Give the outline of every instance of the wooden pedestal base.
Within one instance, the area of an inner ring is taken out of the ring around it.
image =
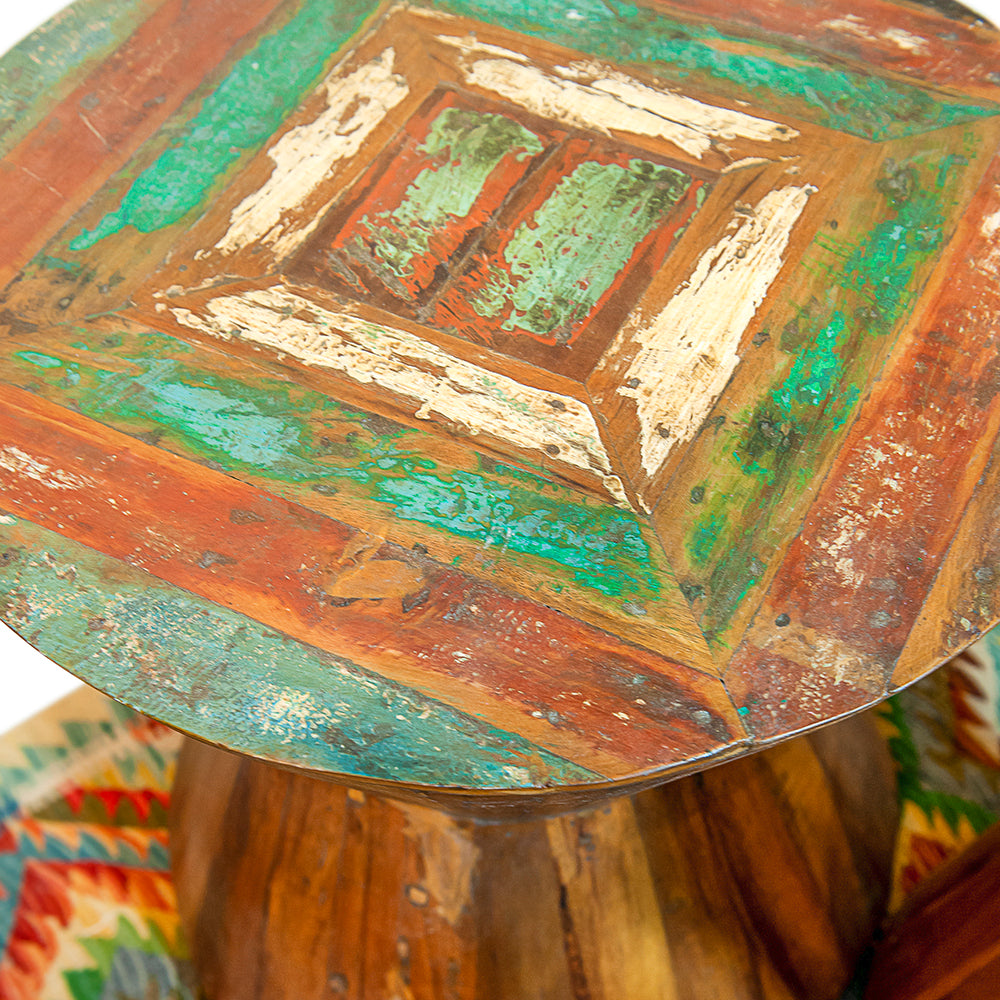
[[[210,1000],[655,1000],[825,999],[839,996],[882,911],[893,835],[895,794],[891,767],[871,722],[864,718],[670,785],[604,801],[586,812],[485,821],[350,790],[190,742],[182,753],[175,796],[173,844],[177,892],[204,991]]]

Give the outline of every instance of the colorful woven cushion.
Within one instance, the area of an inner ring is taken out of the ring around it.
[[[0,739],[0,999],[5,1000],[174,1000],[193,996],[186,982],[187,966],[169,873],[167,819],[170,785],[180,737],[164,727],[106,699],[90,689],[81,689]]]

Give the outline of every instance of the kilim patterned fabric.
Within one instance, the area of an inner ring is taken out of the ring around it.
[[[179,735],[87,689],[82,689],[0,739],[0,1000],[193,1000],[193,989],[169,874],[167,810]],[[902,812],[895,863],[892,908],[933,868],[968,844],[1000,816],[1000,639],[985,639],[945,667],[877,709],[899,768]]]
[[[192,995],[184,983],[186,965],[168,867],[166,816],[172,772],[180,738],[170,730],[84,688],[0,739],[0,999],[11,1000],[181,1000]]]
[[[878,711],[899,770],[901,817],[896,849],[890,909],[895,910],[917,883],[938,865],[970,844],[976,837],[1000,818],[1000,637],[989,636],[952,660],[948,665],[880,706]]]

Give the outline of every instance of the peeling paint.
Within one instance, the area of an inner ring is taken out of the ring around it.
[[[410,92],[405,78],[393,72],[395,54],[391,46],[373,60],[344,77],[334,77],[325,83],[326,107],[315,120],[290,130],[267,153],[274,165],[273,174],[262,187],[245,198],[231,213],[229,229],[214,249],[222,253],[231,253],[254,242],[277,243],[276,250],[280,255],[291,251],[303,237],[301,233],[284,233],[282,220],[290,205],[299,204],[326,178],[336,163],[355,155],[365,141],[387,116]],[[208,255],[203,249],[197,256]]]
[[[145,333],[128,339],[110,354],[101,346],[102,334],[90,335],[94,350],[82,350],[68,368],[60,358],[40,352],[15,352],[13,364],[0,361],[3,377],[15,383],[29,383],[60,405],[69,405],[90,418],[133,434],[154,437],[160,445],[243,478],[262,481],[270,492],[296,498],[301,487],[321,496],[333,496],[375,519],[414,523],[476,543],[492,563],[519,560],[517,554],[541,559],[548,592],[579,589],[582,600],[601,595],[654,603],[661,596],[660,575],[668,572],[650,548],[650,541],[634,515],[523,470],[479,457],[467,469],[432,460],[427,431],[394,424],[279,379],[225,377],[198,367],[195,349],[167,336]],[[74,384],[67,384],[66,374],[75,374]]]
[[[640,443],[643,468],[650,477],[657,473],[677,445],[692,439],[740,361],[738,350],[744,334],[784,263],[784,254],[793,229],[815,188],[791,186],[766,193],[749,216],[735,215],[733,230],[701,255],[690,278],[651,322],[639,313],[630,318],[619,337],[623,345],[640,345],[625,374],[618,395],[634,399],[641,428]]]
[[[770,559],[766,525],[798,497],[810,481],[814,456],[825,452],[820,440],[846,426],[861,397],[857,382],[874,349],[865,342],[889,336],[911,306],[928,262],[940,252],[955,189],[971,160],[942,150],[903,163],[888,159],[873,185],[873,205],[880,206],[873,219],[850,236],[821,231],[816,237],[811,266],[827,276],[829,290],[823,307],[803,304],[782,335],[792,359],[784,375],[721,432],[716,446],[720,466],[739,470],[738,488],[755,520],[751,531],[739,519],[714,535],[710,553],[702,548],[707,575],[697,581],[704,595],[701,623],[711,637],[724,630]],[[729,505],[725,493],[709,493],[686,533],[687,546],[703,545],[705,525]],[[849,577],[854,568],[842,562],[838,570]],[[970,157],[975,154],[975,145],[967,146]]]
[[[199,736],[237,750],[328,771],[390,779],[472,787],[510,787],[512,768],[530,783],[595,781],[597,775],[532,744],[336,656],[299,643],[258,623],[19,518],[15,526],[0,525],[0,538],[9,556],[0,565],[0,610],[5,621],[30,638],[37,649],[116,698],[185,731],[197,723]]]
[[[362,385],[372,384],[419,404],[415,416],[424,419],[443,418],[456,423],[473,435],[485,433],[525,450],[552,455],[553,464],[563,464],[598,474],[617,503],[628,504],[622,483],[613,471],[593,416],[587,406],[573,397],[536,389],[454,357],[426,341],[401,329],[366,321],[348,312],[324,309],[290,291],[276,287],[233,295],[222,295],[208,301],[205,318],[179,306],[170,308],[175,319],[184,326],[226,339],[235,336],[285,353],[308,365],[326,368]],[[553,408],[550,400],[556,399],[562,406]]]
[[[52,468],[44,462],[13,445],[0,446],[0,468],[43,484],[48,488],[59,490],[79,490],[95,485],[90,481],[77,475],[61,470]]]
[[[303,0],[291,20],[260,39],[235,65],[222,82],[206,97],[177,140],[133,180],[117,208],[104,216],[93,230],[82,231],[69,242],[69,250],[83,251],[130,226],[143,233],[151,233],[180,221],[189,212],[200,206],[225,170],[245,152],[262,144],[313,86],[340,45],[346,42],[370,12],[369,0],[341,0],[334,8],[325,0]]]
[[[586,65],[586,73],[594,77],[589,84],[561,78],[513,59],[477,59],[465,69],[465,82],[500,96],[541,116],[582,127],[657,137],[671,142],[690,156],[700,159],[711,150],[715,139],[742,138],[763,141],[792,139],[798,133],[786,126],[726,109],[714,107],[680,95],[646,86],[617,71],[594,64]],[[569,66],[567,72],[577,78],[581,71]]]
[[[476,19],[547,40],[590,55],[643,67],[665,82],[695,83],[715,93],[721,89],[735,100],[763,96],[767,103],[827,127],[872,139],[883,140],[995,115],[1000,111],[996,104],[963,102],[898,80],[825,64],[804,48],[797,50],[751,42],[736,32],[726,33],[711,25],[672,18],[661,8],[655,10],[620,0],[429,0],[433,8]]]

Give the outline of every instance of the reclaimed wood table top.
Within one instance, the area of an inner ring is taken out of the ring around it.
[[[81,0],[0,61],[0,617],[46,655],[104,691],[184,731],[251,755],[332,774],[470,789],[532,789],[660,779],[714,763],[870,705],[929,670],[996,623],[1000,580],[1000,464],[994,459],[1000,407],[1000,48],[993,28],[912,5],[766,0],[743,8],[716,0],[422,0]]]

